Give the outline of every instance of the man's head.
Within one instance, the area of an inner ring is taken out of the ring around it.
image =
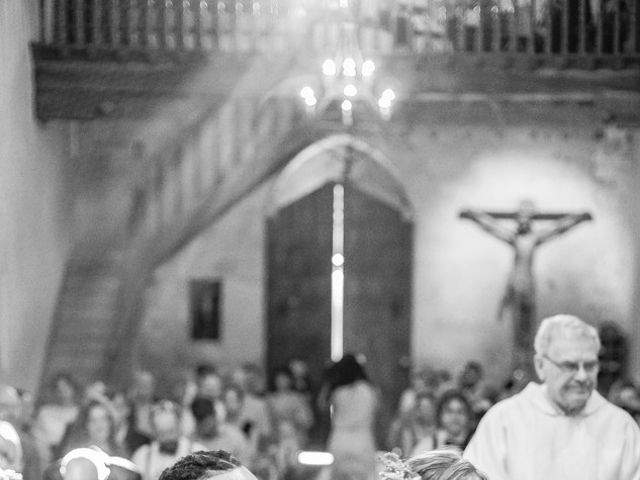
[[[135,402],[152,402],[155,391],[155,377],[151,372],[142,370],[136,372],[133,379],[133,384],[131,394]]]
[[[600,347],[600,341],[596,329],[575,316],[565,315],[557,315],[543,320],[535,337],[535,366],[537,374],[546,386],[549,397],[565,414],[572,415],[578,413],[584,408],[588,399],[596,386],[598,370],[598,354]]]
[[[224,389],[223,396],[223,400],[226,411],[227,418],[237,418],[241,413],[243,408],[244,402],[244,391],[239,386],[235,385],[229,385]]]
[[[81,413],[81,421],[87,432],[89,440],[98,445],[111,440],[115,429],[115,421],[112,410],[106,405],[97,401],[91,401],[88,405],[84,407]]]
[[[158,480],[207,480],[215,478],[217,480],[257,480],[255,476],[236,459],[227,452],[220,450],[218,451],[200,451],[186,456],[177,461],[174,465],[164,470]]]
[[[437,403],[435,396],[432,393],[425,391],[417,393],[415,401],[415,409],[414,414],[416,419],[430,424],[435,422]]]
[[[196,371],[196,381],[199,394],[212,398],[217,399],[221,397],[223,388],[223,383],[222,378],[214,366],[207,364],[202,364],[197,366]]]
[[[218,434],[218,424],[215,405],[213,400],[209,397],[198,395],[193,401],[191,405],[191,411],[196,422],[196,428],[199,435],[203,438],[215,438]]]
[[[180,413],[178,405],[168,400],[161,400],[155,403],[151,411],[151,419],[155,440],[162,442],[178,440],[180,436]]]
[[[470,389],[476,386],[481,380],[483,376],[483,367],[479,362],[475,361],[468,361],[465,365],[459,376],[459,383],[462,388],[468,388]]]

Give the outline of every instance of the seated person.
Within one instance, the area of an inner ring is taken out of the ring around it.
[[[164,470],[158,480],[209,480],[215,478],[217,480],[257,480],[255,476],[234,457],[227,452],[220,450],[218,451],[199,451],[184,457],[179,460],[172,466]]]
[[[143,480],[156,480],[164,469],[171,465],[178,459],[196,450],[202,449],[200,445],[195,444],[181,433],[180,412],[178,405],[168,400],[161,400],[154,405],[151,412],[151,420],[154,439],[150,444],[139,447],[132,456],[132,460],[142,473]]]
[[[402,452],[412,455],[435,449],[438,442],[436,435],[437,431],[436,424],[436,398],[430,393],[426,392],[422,392],[416,395],[416,403],[412,410],[402,419],[399,432],[399,446]]]
[[[309,430],[313,424],[313,415],[307,397],[300,393],[294,390],[294,378],[288,367],[280,367],[273,372],[271,379],[270,392],[267,396],[267,403],[270,410],[274,425],[278,425],[282,421],[291,422],[300,436],[300,440],[303,444],[307,438]]]
[[[31,398],[29,392],[21,391],[7,384],[0,383],[0,420],[7,422],[12,426],[18,436],[16,446],[19,445],[22,452],[22,469],[19,469],[17,465],[11,469],[21,473],[25,480],[42,480],[42,464],[39,450],[35,438],[31,435],[30,430],[31,413],[30,404]],[[0,428],[0,436],[2,436],[2,432]],[[7,468],[1,465],[0,468]]]
[[[247,464],[251,461],[253,457],[250,444],[244,434],[237,426],[220,420],[216,410],[216,405],[213,399],[205,396],[197,396],[193,401],[191,405],[191,411],[196,422],[196,431],[194,437],[195,442],[207,450],[216,450],[224,448],[236,457],[240,459]]]
[[[78,395],[78,387],[70,375],[61,373],[54,377],[50,388],[52,399],[40,406],[35,419],[32,431],[40,450],[42,459],[46,464],[57,458],[59,445],[69,425],[75,422],[79,412]]]
[[[61,443],[61,455],[65,454],[71,450],[77,448],[95,446],[107,454],[121,456],[125,455],[124,449],[120,448],[115,439],[115,416],[114,409],[111,405],[108,399],[99,401],[97,400],[91,400],[80,409],[78,416],[75,422],[69,426]]]
[[[441,395],[437,409],[436,417],[439,428],[436,437],[435,449],[445,447],[455,449],[462,452],[469,442],[475,428],[475,424],[473,410],[471,404],[466,397],[460,390],[454,389],[450,389]]]

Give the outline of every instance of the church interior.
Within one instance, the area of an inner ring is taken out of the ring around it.
[[[424,371],[451,383],[478,364],[485,383],[499,390],[531,376],[532,336],[540,319],[559,313],[576,315],[600,330],[603,343],[601,389],[623,379],[634,386],[640,416],[640,3],[636,0],[288,0],[4,0],[0,2],[0,287],[0,369],[4,383],[31,397],[35,409],[48,401],[49,386],[68,374],[78,386],[101,384],[123,392],[144,374],[154,379],[155,396],[174,399],[185,394],[203,366],[213,366],[223,379],[241,368],[262,372],[263,380],[288,363],[303,364],[314,400],[328,363],[354,353],[385,400],[381,419],[387,429],[405,392]],[[504,230],[523,242],[501,241]],[[531,245],[527,238],[552,233]]]

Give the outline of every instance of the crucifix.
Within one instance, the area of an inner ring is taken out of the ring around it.
[[[514,252],[514,265],[508,279],[506,290],[500,302],[499,319],[510,314],[513,324],[515,366],[530,366],[533,355],[533,336],[536,324],[535,313],[535,282],[533,270],[533,257],[538,246],[566,232],[582,222],[591,220],[592,216],[589,212],[569,213],[561,213],[537,212],[532,201],[523,199],[516,211],[510,212],[485,211],[466,209],[460,212],[460,218],[472,220],[493,236],[511,246]],[[508,228],[503,220],[511,220],[515,222],[514,228]],[[544,228],[533,228],[539,221],[549,224]]]

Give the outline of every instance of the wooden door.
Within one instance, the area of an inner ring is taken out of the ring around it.
[[[401,392],[407,385],[407,366],[410,353],[410,305],[412,248],[411,241],[411,225],[397,210],[350,185],[346,185],[344,200],[345,257],[344,302],[344,351],[364,355],[369,376],[382,392],[382,400],[380,439],[396,407]],[[284,363],[293,356],[307,360],[315,379],[319,381],[323,368],[330,359],[331,300],[331,279],[333,182],[279,211],[268,221],[267,322],[267,366],[270,370]]]
[[[412,227],[410,222],[397,210],[349,185],[345,185],[345,269],[344,342],[345,352],[361,353],[366,359],[367,372],[373,383],[379,387],[382,394],[379,431],[379,441],[384,440],[386,428],[395,412],[401,392],[407,385],[410,354],[410,324],[412,245]]]
[[[312,376],[319,383],[325,363],[330,359],[331,304],[332,207],[333,185],[328,184],[279,211],[267,221],[267,364],[268,371],[283,365],[292,357],[301,358],[309,364]]]

